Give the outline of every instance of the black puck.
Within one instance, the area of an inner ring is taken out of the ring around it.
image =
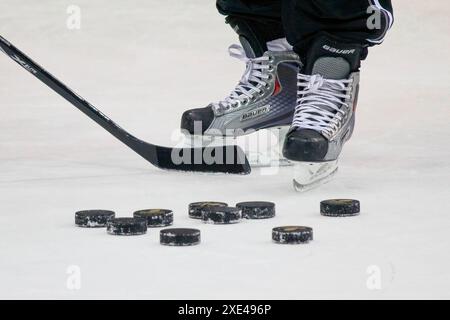
[[[136,218],[145,218],[147,221],[147,227],[161,227],[168,226],[173,224],[173,214],[172,210],[164,209],[144,209],[146,210],[141,210],[134,212],[133,216]]]
[[[295,244],[306,243],[313,240],[313,229],[309,227],[299,226],[283,226],[279,227],[273,228],[272,233],[272,237],[273,241],[278,243],[285,244]]]
[[[264,219],[271,218],[275,216],[275,204],[271,202],[257,201],[250,202],[242,202],[235,205],[242,210],[242,218],[251,219]]]
[[[106,227],[108,221],[115,217],[115,212],[108,210],[82,210],[84,211],[79,211],[75,213],[75,225],[82,227],[91,228]]]
[[[107,224],[107,233],[114,235],[141,235],[147,233],[147,220],[143,218],[128,218],[115,218],[110,220]]]
[[[167,229],[160,230],[160,242],[162,245],[173,246],[190,246],[195,245],[200,243],[200,230],[196,229],[182,228],[171,228]]]
[[[227,207],[228,205],[229,204],[222,202],[210,201],[207,201],[203,202],[196,202],[189,204],[188,213],[190,218],[197,219],[202,219],[202,214],[203,216],[202,210],[206,208],[214,206],[215,208],[216,206],[223,207]]]
[[[218,224],[231,224],[236,223],[240,221],[242,216],[241,213],[241,209],[234,207],[209,207],[202,210],[203,216],[202,214],[202,219],[205,223]]]
[[[323,216],[339,217],[352,216],[359,215],[360,211],[360,203],[358,200],[348,199],[331,199],[325,200],[320,202],[320,211]]]

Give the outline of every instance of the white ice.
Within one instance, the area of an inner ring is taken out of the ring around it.
[[[330,183],[304,194],[297,193],[292,189],[291,168],[282,168],[278,173],[256,170],[249,176],[198,175],[162,172],[150,165],[4,55],[0,53],[0,298],[151,298],[231,298],[278,299],[323,298],[450,298],[450,126],[449,85],[450,27],[448,21],[449,3],[445,1],[395,0],[396,23],[383,45],[373,49],[363,66],[356,132],[345,148],[337,177]],[[61,1],[24,1],[2,0],[0,4],[0,33],[121,125],[142,139],[167,145],[175,144],[171,137],[183,111],[225,97],[240,77],[243,66],[227,56],[226,47],[238,39],[215,10],[214,1],[203,0]],[[95,208],[113,209],[120,216],[128,216],[139,208],[171,208],[175,214],[175,226],[200,228],[203,244],[193,247],[174,248],[158,245],[159,229],[150,229],[148,235],[132,237],[113,237],[103,229],[87,229],[74,227],[74,211]],[[187,217],[187,203],[202,200],[224,201],[231,204],[248,200],[267,200],[277,202],[277,218],[261,221],[248,221],[233,225],[206,225]],[[315,240],[307,245],[294,246],[276,245],[271,242],[271,228],[279,225],[304,225],[314,227]],[[335,219],[319,216],[319,200],[338,197],[355,198],[361,201],[362,211],[360,217]],[[81,30],[70,30],[66,28],[67,6],[75,3],[81,7]],[[75,277],[80,270],[80,289]]]

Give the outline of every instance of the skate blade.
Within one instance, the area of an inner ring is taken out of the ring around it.
[[[295,190],[299,192],[304,192],[313,189],[326,183],[330,181],[337,174],[338,168],[338,160],[333,161],[317,163],[300,162],[296,162],[294,166],[294,174],[293,185]]]
[[[245,149],[244,151],[251,166],[256,168],[275,167],[280,167],[293,166],[292,162],[283,157],[278,154],[272,155],[268,155],[264,153],[250,152],[245,152]]]
[[[282,148],[286,130],[286,128],[282,127],[280,128],[276,128],[260,130],[247,135],[236,137],[206,136],[186,136],[184,142],[184,147],[214,147],[226,145],[238,145],[244,152],[251,166],[260,168],[269,167],[277,167],[292,166],[293,163],[282,156]]]

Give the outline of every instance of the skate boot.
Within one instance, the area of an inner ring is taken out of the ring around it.
[[[295,163],[294,170],[294,188],[299,191],[305,191],[330,180],[338,170],[338,158],[345,143],[352,135],[355,122],[355,114],[359,85],[359,70],[361,57],[363,50],[361,46],[353,44],[347,44],[334,40],[329,36],[325,35],[316,39],[308,50],[305,59],[305,68],[298,75],[298,98],[292,125],[286,137],[283,149],[284,156]]]
[[[188,110],[182,115],[181,126],[182,131],[187,137],[187,144],[191,147],[237,144],[243,149],[252,165],[261,166],[273,166],[290,164],[282,156],[281,147],[292,120],[295,108],[296,94],[296,79],[300,62],[298,55],[294,53],[285,39],[279,39],[267,43],[267,49],[262,55],[258,56],[249,44],[241,36],[241,42],[243,46],[235,45],[230,46],[229,51],[230,55],[243,61],[246,65],[246,69],[238,84],[228,96],[219,102],[211,103],[207,107]]]

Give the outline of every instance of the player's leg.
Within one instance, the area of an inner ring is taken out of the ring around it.
[[[277,0],[235,0],[231,1],[217,0],[218,11],[226,16],[225,20],[237,33],[241,46],[233,45],[229,48],[230,55],[243,61],[246,65],[245,71],[237,85],[228,96],[219,101],[211,103],[205,107],[187,110],[182,116],[181,129],[189,136],[188,141],[194,144],[198,144],[200,139],[202,144],[224,144],[224,137],[246,136],[245,139],[255,138],[246,135],[262,129],[276,130],[283,127],[285,133],[291,124],[295,106],[296,94],[296,77],[300,63],[298,55],[292,51],[292,47],[286,41],[281,20],[281,2]],[[266,134],[265,138],[272,141],[263,141],[264,146],[260,146],[261,141],[246,141],[244,148],[250,150],[249,159],[252,164],[267,165],[278,164],[281,153],[277,147],[278,143],[277,135],[284,139],[284,135],[277,132],[274,137]],[[246,148],[250,144],[256,144],[256,148]],[[273,141],[276,147],[266,146]]]
[[[249,58],[262,56],[268,50],[267,43],[278,39],[286,38],[285,36],[281,20],[281,1],[277,0],[217,0],[216,5],[219,12],[225,16],[225,22],[230,25],[237,34],[241,44]]]
[[[289,41],[300,56],[304,66],[298,77],[298,93],[297,104],[292,125],[286,137],[283,152],[287,159],[298,162],[294,184],[298,190],[307,189],[331,177],[337,171],[337,161],[345,142],[351,137],[354,126],[359,84],[360,63],[367,55],[369,46],[381,43],[387,31],[391,27],[393,19],[390,1],[374,0],[334,0],[285,0],[282,9],[284,28]]]

